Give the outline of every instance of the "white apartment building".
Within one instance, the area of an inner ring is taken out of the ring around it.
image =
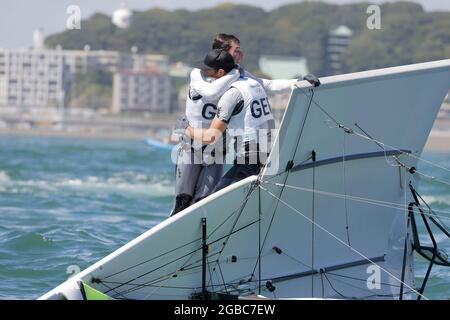
[[[9,49],[0,49],[0,105],[20,107],[36,107],[40,106],[53,107],[61,107],[64,100],[65,93],[70,80],[68,69],[64,62],[64,57],[59,51],[53,50],[39,50]]]
[[[138,71],[130,69],[126,69],[115,71],[113,79],[113,105],[112,109],[114,113],[129,112],[171,112],[171,93],[172,89],[170,75],[166,72],[162,72],[151,68],[144,71]]]
[[[329,33],[327,50],[329,71],[332,74],[340,74],[342,71],[342,63],[341,59],[342,55],[346,50],[350,43],[353,36],[353,31],[346,26],[342,25],[330,31]]]
[[[130,88],[141,87],[142,77],[146,77],[146,82],[150,76],[147,70],[152,70],[151,77],[155,77],[162,82],[151,86],[161,90],[156,102],[150,98],[152,105],[150,109],[170,111],[170,82],[168,78],[169,63],[167,55],[152,55],[126,54],[115,51],[106,51],[102,50],[92,51],[86,45],[85,50],[40,49],[0,49],[0,108],[4,106],[20,108],[59,108],[64,106],[65,97],[76,79],[77,74],[100,69],[115,72],[119,70],[129,70],[142,73],[134,80],[130,78]],[[133,106],[142,105],[141,98],[137,98],[134,91],[130,91],[131,97],[127,97],[127,106],[123,105],[124,109]],[[121,96],[121,100],[126,99]],[[119,110],[123,108],[121,104]]]

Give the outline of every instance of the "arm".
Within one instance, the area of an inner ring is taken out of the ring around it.
[[[191,89],[195,91],[198,94],[208,99],[217,99],[221,97],[230,87],[232,83],[236,81],[240,76],[239,70],[235,69],[232,70],[224,76],[212,82],[208,82],[204,80],[200,69],[196,68],[191,72],[190,79],[190,83]]]
[[[251,78],[257,81],[263,86],[267,93],[277,94],[289,92],[292,90],[292,85],[296,83],[299,79],[278,79],[272,80],[260,78],[258,78],[253,75],[249,72],[245,71],[247,77]]]
[[[215,118],[212,122],[210,128],[205,129],[201,129],[195,128],[189,126],[186,130],[186,134],[195,140],[201,141],[202,144],[212,144],[217,141],[226,129],[228,124],[222,120]]]
[[[195,140],[201,141],[202,144],[212,144],[216,142],[220,137],[226,129],[230,120],[233,115],[233,111],[238,104],[243,103],[241,93],[237,89],[232,87],[223,95],[219,101],[218,106],[218,110],[216,116],[212,122],[210,128],[204,129],[199,129],[188,126],[185,132],[189,136]]]

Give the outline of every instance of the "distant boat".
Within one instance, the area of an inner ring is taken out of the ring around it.
[[[152,148],[152,149],[164,151],[171,151],[176,145],[177,144],[167,143],[150,138],[146,138],[144,141],[144,143]]]

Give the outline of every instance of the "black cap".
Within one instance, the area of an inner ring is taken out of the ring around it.
[[[210,51],[205,57],[202,63],[200,63],[197,67],[203,70],[208,69],[213,69],[215,70],[222,69],[228,72],[236,67],[233,57],[226,51],[222,49],[214,49]]]

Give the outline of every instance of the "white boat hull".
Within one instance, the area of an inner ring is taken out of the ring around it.
[[[312,104],[310,86],[306,81],[299,82],[293,91],[275,146],[279,157],[271,156],[272,165],[278,164],[278,170],[266,170],[259,179],[250,177],[216,193],[156,226],[79,274],[44,295],[39,299],[82,299],[77,282],[82,281],[114,298],[123,299],[188,299],[202,290],[202,218],[206,218],[207,241],[208,245],[206,283],[208,291],[245,296],[259,294],[272,298],[398,298],[402,276],[405,236],[408,237],[403,282],[404,298],[415,298],[413,256],[405,207],[401,210],[391,204],[407,205],[411,200],[408,183],[417,184],[416,177],[394,163],[392,154],[409,166],[417,166],[417,159],[406,155],[420,156],[442,101],[450,85],[450,60],[323,78],[321,86],[315,89]],[[362,134],[355,123],[375,139],[407,152],[401,153],[383,149],[379,144],[338,128],[333,120]],[[317,155],[314,163],[310,160],[313,149]],[[285,171],[291,160],[292,169]]]

